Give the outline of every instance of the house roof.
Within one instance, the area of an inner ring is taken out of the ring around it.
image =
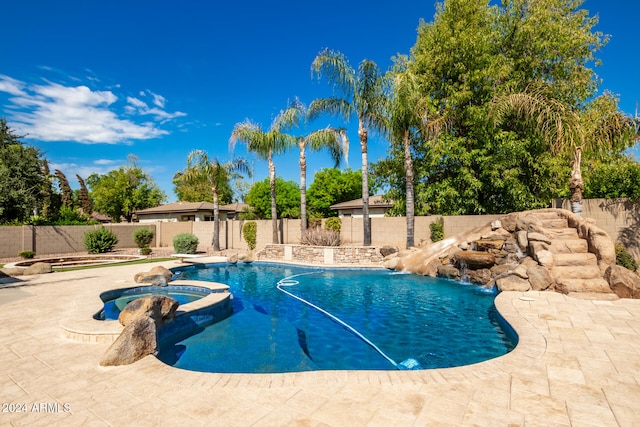
[[[243,203],[231,203],[233,204],[223,205],[225,206],[220,206],[220,209],[229,212],[237,212],[235,213],[244,212],[250,210],[250,205]]]
[[[213,203],[207,202],[184,202],[180,201],[141,210],[134,212],[138,215],[153,214],[182,213],[187,213],[203,211],[213,211]],[[234,209],[226,207],[231,205],[219,206],[219,211],[234,211]]]
[[[360,199],[356,199],[331,205],[330,208],[334,210],[353,209],[361,209],[363,206],[362,198],[358,198]],[[369,208],[374,207],[389,208],[393,207],[393,202],[384,200],[382,195],[375,195],[369,197]]]

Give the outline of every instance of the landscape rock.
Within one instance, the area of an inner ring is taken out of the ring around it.
[[[495,263],[496,258],[494,254],[488,252],[470,251],[462,251],[455,254],[454,257],[456,261],[456,266],[459,267],[463,265],[470,269],[474,269],[491,268]]]
[[[547,243],[545,244],[551,245],[552,242],[550,238],[545,235],[541,233],[535,232],[528,232],[527,234],[527,238],[529,242],[535,241],[540,242]]]
[[[527,237],[528,233],[524,230],[521,230],[516,233],[516,239],[519,247],[523,251],[527,249],[529,245],[529,242]]]
[[[467,276],[470,283],[478,284],[479,285],[485,287],[492,281],[492,274],[491,270],[487,269],[480,269],[476,270],[470,270],[467,272]]]
[[[535,253],[534,254],[534,259],[536,259],[540,265],[544,266],[549,268],[549,267],[553,266],[554,262],[554,258],[552,253],[550,251],[546,250],[540,250]]]
[[[500,291],[517,291],[522,292],[529,291],[531,288],[529,281],[520,277],[513,275],[508,276],[496,279],[496,283],[497,287]]]
[[[502,228],[511,233],[515,232],[516,230],[516,223],[517,215],[516,213],[512,213],[507,215],[500,220]]]
[[[152,319],[158,328],[172,319],[179,305],[178,301],[170,297],[159,295],[152,295],[133,300],[123,308],[118,318],[119,322],[125,327],[138,317],[147,317]]]
[[[502,239],[500,240],[481,239],[474,242],[478,251],[486,251],[490,249],[495,249],[500,250],[503,246],[505,242],[506,241]]]
[[[137,273],[134,277],[134,281],[137,283],[148,283],[157,286],[165,286],[171,281],[173,277],[173,273],[169,270],[164,267],[160,266],[156,266],[147,272],[143,272]]]
[[[528,268],[527,271],[528,279],[531,285],[531,290],[536,291],[540,291],[548,289],[554,285],[553,279],[548,269],[539,265],[535,265]]]
[[[386,245],[379,249],[380,253],[383,257],[385,257],[392,254],[398,253],[399,251],[398,247],[394,246]]]
[[[253,259],[251,255],[246,253],[241,253],[239,254],[238,255],[238,261],[240,262],[249,263],[253,262]]]
[[[24,270],[23,268],[13,267],[6,267],[1,269],[0,270],[0,278],[13,277],[20,276],[24,274]]]
[[[27,275],[44,274],[53,272],[52,271],[52,267],[51,263],[43,262],[37,262],[24,269],[23,275]]]
[[[154,320],[148,317],[142,316],[134,319],[126,326],[120,336],[116,339],[103,356],[100,362],[100,366],[116,366],[130,364],[135,362],[151,354],[157,354],[157,329]]]
[[[620,265],[613,265],[608,267],[605,273],[604,277],[607,281],[612,291],[620,298],[629,298],[640,299],[640,276]]]
[[[454,280],[460,280],[461,276],[459,270],[453,266],[448,264],[446,265],[442,264],[438,266],[437,270],[437,274],[438,276]]]
[[[238,261],[238,255],[237,253],[233,253],[233,254],[228,255],[226,261],[230,264],[236,264]]]
[[[397,257],[393,257],[388,259],[383,262],[383,267],[392,270],[397,270],[398,265],[400,261],[401,260]]]

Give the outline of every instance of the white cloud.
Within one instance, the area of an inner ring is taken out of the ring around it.
[[[93,163],[97,165],[112,165],[118,162],[119,161],[107,159],[98,159],[93,162]]]
[[[164,108],[165,106],[166,100],[167,99],[162,96],[154,93],[151,93],[154,99],[153,102],[157,107]]]
[[[86,86],[67,86],[50,82],[40,85],[26,83],[0,74],[0,91],[13,95],[9,98],[8,115],[13,127],[19,132],[32,138],[44,141],[72,141],[89,144],[100,143],[116,144],[159,137],[170,133],[166,130],[159,128],[157,123],[146,121],[141,123],[138,119],[143,115],[150,115],[160,124],[187,114],[180,112],[169,112],[155,107],[151,108],[144,102],[136,98],[127,97],[124,111],[133,117],[122,119],[116,111],[118,96],[111,91],[93,90]],[[154,105],[158,95],[154,95]]]

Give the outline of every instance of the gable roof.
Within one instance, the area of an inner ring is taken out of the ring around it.
[[[358,198],[360,199],[356,199],[331,205],[330,208],[334,210],[353,209],[361,209],[363,206],[362,198]],[[374,207],[389,208],[393,207],[393,202],[384,200],[382,195],[375,195],[369,197],[369,208]]]
[[[184,202],[180,201],[136,211],[134,212],[138,215],[168,213],[189,213],[203,211],[214,211],[213,203],[207,202]],[[232,208],[226,207],[232,205],[227,205],[225,206],[220,206],[219,210],[224,212],[231,211],[236,211]]]

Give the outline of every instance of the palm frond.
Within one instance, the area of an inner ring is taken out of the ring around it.
[[[306,115],[306,107],[296,96],[289,104],[287,108],[283,110],[277,115],[272,124],[271,129],[281,131],[292,127],[296,127],[303,123],[304,123]]]
[[[312,76],[316,75],[319,79],[322,75],[327,79],[332,86],[341,92],[347,97],[351,97],[355,92],[356,80],[356,75],[355,71],[350,65],[347,59],[342,53],[326,48],[319,53],[313,61],[311,66]]]
[[[318,151],[324,148],[328,149],[336,167],[338,167],[342,159],[348,159],[349,143],[345,128],[334,128],[329,126],[323,129],[317,130],[309,134],[305,139],[306,144],[312,151]]]
[[[311,121],[324,113],[328,113],[334,116],[341,116],[347,122],[354,111],[352,104],[341,98],[333,97],[331,98],[322,98],[312,101],[307,111],[307,116]]]

